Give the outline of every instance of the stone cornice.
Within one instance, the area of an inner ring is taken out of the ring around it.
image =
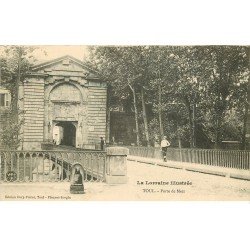
[[[92,72],[96,74],[98,74],[99,73],[95,70],[91,68],[87,65],[81,61],[77,59],[72,56],[68,55],[66,55],[61,57],[60,57],[46,62],[35,65],[30,69],[33,71],[34,71],[42,69],[57,63],[62,61],[68,59],[74,62],[80,66],[88,71]]]

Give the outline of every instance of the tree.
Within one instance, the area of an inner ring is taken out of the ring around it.
[[[139,127],[141,127],[142,134],[146,143],[149,147],[151,135],[150,136],[149,125],[151,118],[148,114],[151,113],[151,106],[156,104],[151,99],[157,88],[159,94],[156,98],[158,101],[157,110],[160,127],[160,137],[163,135],[162,106],[161,94],[164,87],[164,81],[169,78],[170,73],[167,73],[169,65],[166,62],[166,57],[170,55],[169,50],[161,46],[132,46],[128,47],[91,47],[91,63],[96,66],[112,87],[114,94],[122,95],[123,97],[126,91],[126,98],[128,98],[131,93],[133,97],[133,106],[135,117],[137,140],[137,144],[140,144],[139,131]],[[141,117],[143,126],[138,125]],[[141,107],[139,104],[141,101]]]
[[[211,123],[214,128],[214,136],[216,147],[219,147],[220,143],[224,137],[223,132],[223,123],[225,119],[226,115],[228,115],[229,110],[238,110],[241,105],[242,98],[246,100],[246,88],[248,80],[249,69],[248,68],[248,63],[246,53],[246,48],[238,46],[212,46],[206,48],[206,55],[208,59],[207,62],[206,69],[210,74],[208,79],[207,77],[208,84],[207,89],[207,93],[209,93],[209,102],[213,115],[211,115]],[[244,106],[247,102],[243,101]],[[239,122],[243,122],[242,118]]]
[[[110,86],[113,95],[119,97],[120,100],[126,98],[128,98],[131,93],[133,97],[133,105],[135,117],[137,145],[140,145],[139,128],[139,119],[137,98],[138,92],[138,83],[141,79],[140,71],[136,65],[138,63],[138,59],[136,56],[138,52],[136,47],[90,47],[90,62],[94,68],[97,68],[102,76],[102,77]],[[140,92],[144,95],[144,90]],[[142,103],[145,101],[142,97]]]
[[[190,146],[195,147],[198,128],[204,127],[210,134],[218,147],[223,138],[226,138],[231,129],[226,129],[227,125],[226,118],[231,120],[229,112],[235,109],[240,111],[241,100],[243,98],[242,102],[245,108],[246,98],[246,88],[248,73],[248,69],[246,57],[246,52],[244,47],[224,46],[209,46],[199,47],[196,46],[192,47],[176,47],[173,51],[173,57],[175,60],[172,64],[172,70],[176,78],[172,83],[171,87],[172,91],[171,95],[174,96],[174,101],[178,100],[185,105],[189,122]],[[241,117],[239,123],[242,124],[243,120]],[[239,128],[235,127],[236,131]]]
[[[19,115],[21,111],[18,106],[18,97],[19,85],[21,81],[23,81],[31,65],[34,60],[32,53],[37,47],[19,46],[6,46],[2,49],[1,62],[1,84],[9,90],[11,95],[11,107],[8,112],[8,116],[9,118],[4,127],[1,139],[5,145],[9,148],[17,148],[20,142],[19,136],[20,132],[21,125],[23,121],[19,120]]]
[[[169,60],[167,70],[167,74],[169,79],[167,94],[168,92],[168,100],[172,102],[174,105],[178,104],[186,106],[187,117],[189,122],[190,146],[195,147],[195,139],[196,133],[195,129],[196,117],[196,106],[200,99],[201,83],[202,83],[200,79],[201,73],[201,62],[199,56],[197,47],[173,47],[169,56]]]
[[[124,99],[128,100],[132,97],[135,114],[137,137],[137,145],[144,136],[147,146],[157,133],[160,137],[167,133],[172,139],[180,141],[180,137],[189,142],[189,147],[196,147],[196,142],[200,134],[205,135],[207,141],[215,140],[217,147],[223,139],[238,138],[246,133],[246,116],[247,112],[246,91],[249,71],[246,56],[246,48],[238,46],[132,46],[128,47],[95,47],[92,51],[92,64],[97,64],[100,70],[110,84],[112,91],[112,99]],[[238,119],[238,125],[234,124]]]
[[[244,104],[245,102],[244,109],[245,109],[244,112],[243,125],[242,142],[242,149],[246,149],[247,147],[247,136],[246,138],[247,130],[247,126],[249,122],[248,120],[249,118],[249,114],[250,96],[250,75],[249,77],[250,71],[250,46],[249,46],[244,49],[246,49],[246,53],[248,62],[248,81],[244,86],[244,94],[243,92],[244,100]]]

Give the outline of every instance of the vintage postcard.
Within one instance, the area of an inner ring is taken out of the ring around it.
[[[7,201],[142,201],[250,201],[250,83],[249,77],[250,47],[246,46],[48,46],[19,46],[0,46],[0,201]]]

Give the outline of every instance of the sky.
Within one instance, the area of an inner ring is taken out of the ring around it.
[[[70,55],[80,60],[83,60],[88,54],[88,50],[86,45],[50,45],[42,46],[38,45],[40,46],[34,46],[38,48],[32,53],[32,54],[38,62],[42,62],[54,59],[62,56],[69,55]],[[4,52],[4,47],[0,45],[0,54]]]
[[[60,57],[66,55],[70,55],[80,60],[83,60],[84,56],[85,58],[88,53],[87,50],[87,46],[81,45],[67,45],[69,46],[61,45],[50,45],[46,46],[37,46],[40,48],[33,52],[33,54],[38,61],[44,61],[49,60]],[[45,51],[46,53],[46,54],[44,53]]]

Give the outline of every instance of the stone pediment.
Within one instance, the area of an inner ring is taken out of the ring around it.
[[[62,57],[42,63],[36,65],[31,68],[31,74],[44,74],[52,76],[79,76],[83,77],[87,79],[99,79],[97,72],[91,68],[81,61],[71,56],[67,55]]]

